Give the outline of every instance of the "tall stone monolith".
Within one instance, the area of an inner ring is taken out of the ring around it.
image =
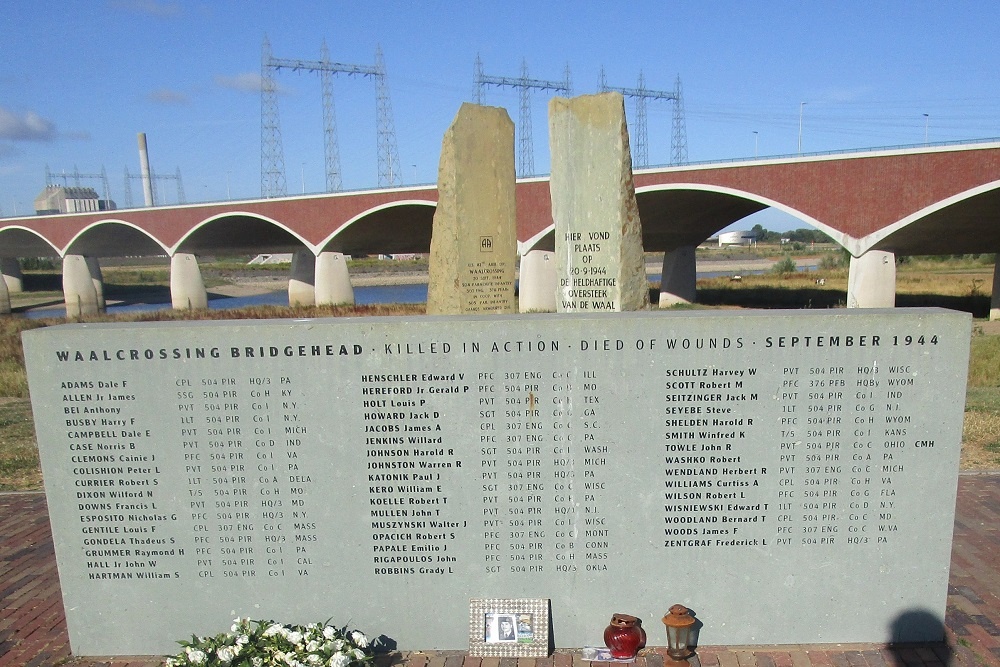
[[[430,257],[427,314],[498,313],[515,313],[516,218],[514,152],[514,125],[504,109],[464,103],[443,138],[438,177],[438,203],[434,217]]]
[[[555,249],[558,277],[557,312],[628,311],[649,308],[649,297],[641,236],[641,226],[635,196],[623,96],[617,92],[569,98],[553,98],[549,104],[551,167],[550,189],[555,230]]]

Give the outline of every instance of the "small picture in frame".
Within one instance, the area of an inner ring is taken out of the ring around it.
[[[548,599],[472,599],[470,603],[470,655],[484,657],[543,657],[548,655]]]

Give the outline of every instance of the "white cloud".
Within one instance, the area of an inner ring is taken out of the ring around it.
[[[151,92],[146,96],[149,101],[159,104],[168,105],[187,104],[189,100],[189,96],[185,93],[164,88],[160,88]]]
[[[15,141],[53,141],[58,135],[55,125],[49,120],[42,117],[34,111],[28,111],[20,115],[3,107],[0,107],[0,138]]]
[[[214,78],[215,83],[220,87],[241,92],[260,93],[262,88],[263,80],[259,73],[248,72],[231,76],[217,75]],[[291,92],[288,88],[279,84],[275,83],[275,91],[281,94]]]
[[[114,9],[118,9],[135,12],[163,18],[167,18],[179,15],[181,11],[180,6],[174,2],[159,2],[156,0],[109,0],[109,6]]]

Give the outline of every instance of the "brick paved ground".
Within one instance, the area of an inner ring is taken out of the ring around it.
[[[852,645],[700,647],[697,655],[702,667],[887,667],[899,665],[987,665],[1000,666],[1000,475],[963,475],[960,479],[946,623],[947,641],[931,645],[892,647],[868,644]],[[74,659],[70,654],[46,504],[42,494],[0,494],[0,659],[0,667],[34,667],[65,665],[72,667],[154,667],[160,664],[159,658]],[[560,651],[545,659],[474,659],[461,652],[437,652],[400,653],[382,658],[380,666],[401,665],[408,667],[590,667],[577,653]],[[639,658],[635,667],[664,667],[663,654],[652,648]]]

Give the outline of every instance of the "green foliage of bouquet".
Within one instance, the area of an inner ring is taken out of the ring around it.
[[[164,667],[364,667],[375,659],[368,638],[360,631],[334,627],[327,624],[310,624],[306,626],[281,625],[270,621],[254,621],[247,618],[236,618],[230,630],[212,637],[192,637],[191,641],[178,641],[184,650],[165,660]]]

